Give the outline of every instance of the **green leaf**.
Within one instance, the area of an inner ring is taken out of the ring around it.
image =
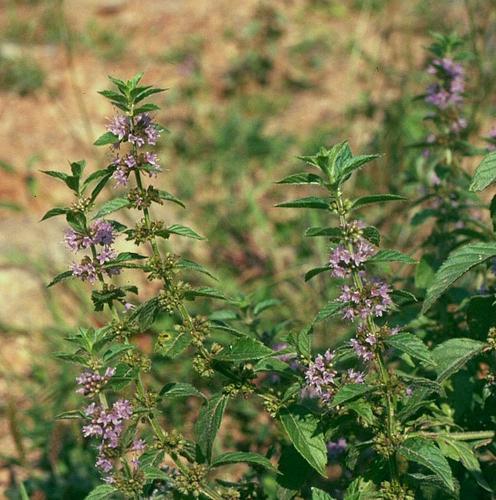
[[[99,94],[105,97],[110,100],[115,101],[122,104],[127,104],[127,100],[126,97],[114,91],[110,90],[101,90],[103,91],[98,91]]]
[[[104,500],[109,498],[112,494],[117,492],[117,489],[110,485],[104,484],[106,485],[100,485],[93,489],[85,498],[85,500]]]
[[[374,195],[364,196],[354,200],[351,207],[352,210],[363,207],[363,206],[376,203],[396,201],[402,201],[408,199],[402,196],[390,194],[384,194],[380,195]]]
[[[187,237],[195,239],[202,240],[207,239],[202,236],[201,236],[193,230],[191,228],[181,225],[177,224],[174,224],[166,229],[167,232]]]
[[[86,165],[86,161],[85,160],[81,160],[79,161],[70,163],[71,171],[74,177],[79,178],[80,178]]]
[[[319,176],[315,174],[311,173],[301,172],[303,173],[298,173],[290,175],[281,180],[276,183],[279,184],[316,184],[321,185],[324,183],[323,179]]]
[[[353,480],[347,489],[344,496],[344,500],[375,500],[383,497],[377,493],[373,481],[368,481],[360,477],[356,478],[358,479]]]
[[[174,332],[171,336],[168,342],[162,342],[160,348],[160,354],[169,358],[174,359],[177,357],[188,348],[192,341],[191,333],[187,332],[179,333]]]
[[[47,289],[54,285],[62,281],[73,277],[73,272],[71,271],[66,271],[64,272],[59,274],[47,285]]]
[[[399,453],[408,460],[422,465],[432,471],[443,483],[450,491],[454,491],[454,484],[451,470],[449,464],[437,446],[431,441],[424,439],[416,438],[412,438],[406,440],[399,448]]]
[[[197,437],[197,442],[201,452],[208,462],[211,463],[212,448],[216,435],[220,427],[224,412],[228,402],[228,396],[221,393],[211,396],[211,399],[201,408],[199,416],[195,426],[195,430]]]
[[[154,94],[159,93],[166,91],[166,89],[156,88],[148,88],[144,87],[143,90],[139,91],[134,97],[134,102],[137,103]]]
[[[363,234],[364,238],[365,238],[372,243],[377,246],[380,244],[380,240],[381,240],[379,231],[373,226],[369,226],[363,229]]]
[[[310,196],[308,197],[298,199],[277,204],[276,207],[291,208],[306,208],[325,209],[329,209],[329,200],[326,198]]]
[[[291,333],[288,337],[288,342],[293,346],[294,346],[298,353],[306,358],[311,358],[311,337],[313,330],[313,325],[310,325],[302,329]]]
[[[114,212],[119,210],[123,208],[126,208],[130,206],[130,201],[126,198],[119,197],[110,200],[104,203],[97,212],[92,219],[97,219]]]
[[[220,352],[220,353],[215,359],[222,361],[230,361],[235,362],[253,360],[264,358],[273,355],[274,351],[259,341],[248,337],[244,337],[235,341],[232,345]]]
[[[177,264],[177,268],[182,269],[186,269],[196,271],[206,275],[217,281],[218,280],[210,271],[200,264],[194,261],[184,258],[180,258]]]
[[[155,297],[142,304],[141,304],[132,311],[129,317],[130,320],[137,321],[139,325],[142,330],[146,330],[154,322],[156,317],[160,311],[160,308],[157,297]]]
[[[340,388],[334,396],[332,400],[332,407],[340,405],[346,402],[351,401],[360,397],[374,390],[374,387],[370,386],[366,384],[354,384],[347,384]]]
[[[322,490],[314,487],[311,488],[312,495],[311,500],[335,500],[334,498],[329,495],[329,494]]]
[[[253,464],[260,465],[272,471],[277,471],[277,470],[270,461],[269,459],[258,453],[248,452],[235,451],[233,452],[227,452],[220,455],[213,459],[211,463],[211,467],[216,467],[229,464],[238,463],[248,463]]]
[[[40,221],[40,222],[50,218],[53,217],[61,215],[65,215],[70,210],[67,208],[62,208],[56,207],[47,211]]]
[[[329,318],[335,316],[345,307],[344,303],[336,301],[331,301],[319,311],[314,320],[314,322],[319,322]]]
[[[59,414],[55,416],[56,421],[57,420],[68,419],[78,419],[85,418],[85,415],[79,410],[71,410]]]
[[[322,273],[330,270],[329,266],[327,265],[325,266],[319,267],[311,269],[305,273],[304,279],[306,283],[312,279],[312,278]]]
[[[427,289],[432,283],[435,275],[435,271],[432,267],[427,256],[423,256],[420,260],[416,268],[415,279],[415,287],[422,289]]]
[[[68,174],[62,172],[56,171],[46,171],[42,170],[41,172],[45,174],[63,181],[64,182],[66,182],[66,179],[69,177]]]
[[[142,468],[143,474],[144,472],[145,480],[150,481],[158,480],[161,481],[166,481],[172,479],[164,471],[157,467],[152,466],[148,465]]]
[[[267,299],[265,300],[261,300],[263,301],[257,303],[253,309],[253,314],[254,316],[258,316],[268,309],[280,305],[281,303],[282,302],[277,299]]]
[[[160,108],[159,106],[153,103],[147,103],[137,108],[134,111],[136,114],[159,110]]]
[[[429,350],[422,340],[410,333],[406,332],[400,332],[385,339],[386,344],[402,352],[404,352],[417,359],[425,363],[432,365],[434,364],[433,358]]]
[[[483,190],[496,181],[496,151],[493,151],[483,158],[481,162],[478,166],[474,174],[470,187],[470,191],[481,191]]]
[[[414,264],[418,263],[414,259],[407,255],[399,251],[395,250],[380,250],[374,255],[368,259],[368,262],[401,262],[409,264]]]
[[[462,441],[449,439],[449,436],[439,436],[435,438],[437,443],[438,444],[443,455],[456,461],[461,462],[466,469],[472,471],[480,471],[480,464],[475,454],[470,445]]]
[[[482,342],[466,338],[450,339],[438,345],[432,352],[432,356],[437,366],[436,371],[438,376],[437,378],[438,382],[445,380],[464,366],[467,362],[478,354],[481,353],[485,346]]]
[[[470,243],[451,252],[447,259],[437,271],[432,285],[428,289],[421,313],[425,313],[451,285],[472,268],[495,256],[496,256],[496,243]]]
[[[103,357],[103,361],[106,363],[110,362],[110,361],[124,352],[135,349],[134,345],[130,344],[114,344],[104,353]]]
[[[203,393],[202,393],[190,384],[186,383],[168,383],[160,390],[159,395],[168,398],[173,398],[194,396],[206,399]]]
[[[157,193],[159,193],[159,198],[166,201],[170,201],[175,203],[182,207],[183,208],[185,208],[185,204],[179,199],[167,191],[161,190]]]
[[[94,143],[95,146],[101,146],[105,145],[114,144],[118,142],[119,140],[118,136],[117,136],[111,132],[108,131],[99,137]]]
[[[342,229],[335,227],[310,227],[305,231],[304,235],[307,237],[311,237],[324,236],[334,238],[340,238],[342,234]]]
[[[221,300],[227,300],[226,296],[219,290],[215,288],[209,287],[203,287],[187,291],[185,294],[186,299],[190,300],[194,300],[195,297],[206,297],[213,298]]]
[[[354,171],[360,168],[367,163],[379,157],[376,153],[372,155],[362,155],[354,156],[346,160],[343,164],[341,168],[341,174],[344,178]]]
[[[23,500],[30,500],[27,492],[23,482],[21,482],[19,486],[19,491],[20,499]]]
[[[289,438],[297,450],[306,461],[320,474],[326,478],[327,450],[323,434],[319,428],[319,422],[318,418],[301,405],[293,404],[279,413],[279,418]]]

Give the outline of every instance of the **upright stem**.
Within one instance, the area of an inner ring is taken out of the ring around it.
[[[387,422],[386,429],[390,443],[391,443],[395,428],[395,406],[394,397],[389,393],[390,381],[390,377],[383,360],[380,352],[375,352],[375,360],[384,389],[386,401]],[[337,204],[341,228],[345,226],[347,222],[345,215],[345,211],[342,196],[342,192],[338,188],[337,195]],[[397,479],[397,471],[395,455],[388,457],[388,463],[391,479]],[[357,289],[362,292],[364,288],[363,280],[357,271],[353,270],[351,274],[353,282]],[[370,314],[366,319],[367,326],[371,333],[375,335],[378,333],[378,328],[372,316]],[[348,249],[352,254],[353,250],[351,243],[347,242]]]

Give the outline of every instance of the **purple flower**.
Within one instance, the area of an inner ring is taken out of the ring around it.
[[[97,271],[93,263],[85,258],[80,264],[72,263],[70,269],[72,272],[73,276],[80,278],[83,281],[88,281],[93,284],[97,279]]]
[[[125,169],[119,166],[114,172],[112,176],[113,178],[116,182],[115,187],[123,187],[127,186],[128,182],[129,172]]]
[[[130,143],[134,144],[138,148],[143,146],[145,144],[145,140],[141,137],[130,133],[128,135],[128,139]]]
[[[364,383],[365,377],[364,373],[362,372],[356,371],[353,369],[348,369],[346,373],[347,378],[351,383],[355,383],[360,384]]]
[[[131,451],[139,452],[142,453],[146,448],[146,442],[142,439],[141,438],[139,439],[134,440],[131,449]]]
[[[103,219],[99,219],[93,223],[91,227],[92,239],[93,244],[97,245],[99,244],[103,246],[112,244],[115,238],[113,230],[111,223]]]
[[[126,136],[128,132],[129,128],[129,118],[123,115],[119,115],[110,120],[110,122],[106,125],[107,130],[117,136],[121,142]]]
[[[328,455],[329,459],[335,459],[340,455],[345,452],[345,451],[347,447],[347,443],[346,439],[342,437],[342,438],[337,439],[339,440],[335,442],[331,441],[327,443],[327,447]]]
[[[309,365],[305,373],[306,388],[311,396],[319,398],[324,403],[329,403],[333,396],[335,391],[335,380],[337,373],[333,365],[334,352],[327,350],[323,355],[319,354],[315,358]]]
[[[150,145],[156,145],[156,142],[160,136],[160,134],[155,125],[151,124],[153,125],[150,125],[145,128],[145,132],[147,139],[147,143]]]
[[[77,393],[87,396],[92,396],[99,393],[102,388],[111,378],[115,373],[115,368],[108,367],[103,376],[98,373],[90,370],[84,372],[76,378],[76,381],[81,387],[76,390]],[[86,413],[88,416],[94,414],[95,410],[95,406],[90,406],[86,408]]]
[[[97,255],[97,259],[101,265],[114,259],[117,255],[116,251],[114,250],[110,247],[104,247],[101,252]]]
[[[372,360],[374,356],[374,353],[370,345],[366,345],[355,338],[350,340],[350,344],[358,357],[364,361],[368,362]]]
[[[463,94],[465,87],[464,70],[461,64],[455,62],[449,58],[444,58],[440,59],[434,59],[426,71],[438,79],[438,81],[427,88],[425,101],[442,110],[450,106],[455,106],[463,102]]]
[[[413,388],[410,386],[409,386],[405,389],[405,393],[407,397],[411,397],[413,394]]]
[[[99,456],[95,464],[96,466],[104,472],[107,473],[111,471],[113,467],[112,463],[108,458],[101,456]]]

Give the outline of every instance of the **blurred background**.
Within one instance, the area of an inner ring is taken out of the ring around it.
[[[75,423],[54,422],[54,415],[77,406],[73,393],[75,371],[50,354],[63,348],[63,337],[79,324],[101,324],[102,318],[94,316],[85,286],[74,282],[48,290],[45,283],[68,266],[72,257],[62,244],[64,221],[60,218],[38,223],[46,209],[70,203],[70,197],[58,181],[42,175],[39,170],[66,170],[69,162],[86,158],[90,170],[107,165],[108,153],[91,145],[115,112],[96,91],[110,87],[107,74],[125,79],[144,70],[144,83],[169,89],[159,96],[157,120],[169,130],[160,141],[159,152],[165,171],[159,178],[160,186],[186,201],[188,210],[166,208],[165,220],[187,224],[208,237],[208,242],[180,243],[174,249],[210,267],[220,279],[220,287],[233,296],[242,293],[261,298],[275,297],[281,300],[278,316],[304,321],[312,317],[326,298],[326,282],[322,275],[306,285],[302,277],[306,270],[326,262],[326,242],[304,241],[303,228],[325,221],[302,211],[273,208],[276,202],[306,194],[303,190],[289,192],[273,182],[299,169],[297,155],[316,153],[318,147],[349,139],[354,152],[381,152],[384,156],[356,181],[356,191],[408,193],[408,177],[421,159],[409,145],[426,137],[424,102],[413,100],[429,82],[425,47],[431,43],[430,31],[459,33],[476,56],[469,63],[468,80],[481,130],[474,130],[475,140],[491,127],[495,111],[493,84],[496,67],[496,2],[488,0],[246,0],[234,3],[229,0],[0,0],[0,330],[0,493],[17,499],[17,485],[23,480],[34,498],[81,498],[94,482],[92,463]],[[389,213],[371,212],[370,222],[386,228],[390,239],[400,248],[409,245],[408,213],[399,212],[393,224]],[[320,333],[325,344],[333,334],[324,327]]]

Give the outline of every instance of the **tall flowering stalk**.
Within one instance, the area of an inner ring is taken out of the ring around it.
[[[65,214],[69,227],[63,236],[67,247],[75,253],[84,252],[84,257],[72,263],[69,270],[58,275],[49,286],[74,277],[92,285],[91,297],[96,311],[109,311],[113,319],[101,329],[83,328],[70,339],[77,349],[61,356],[85,367],[77,379],[77,393],[86,399],[82,411],[69,412],[61,417],[83,419],[82,434],[96,445],[97,452],[96,467],[107,484],[96,488],[94,495],[104,498],[118,492],[126,497],[137,498],[152,492],[155,488],[173,490],[179,495],[214,499],[239,498],[238,490],[210,481],[210,468],[237,462],[257,463],[263,467],[272,468],[271,462],[262,455],[241,452],[225,459],[212,456],[213,442],[230,394],[237,392],[228,386],[224,391],[209,398],[190,384],[171,381],[158,393],[145,386],[156,355],[172,360],[191,348],[194,354],[192,365],[200,377],[212,377],[214,358],[224,347],[210,340],[210,326],[207,318],[190,314],[185,302],[200,297],[224,299],[224,294],[210,287],[194,287],[181,276],[181,272],[192,271],[211,276],[208,270],[197,263],[161,249],[158,239],[167,240],[174,235],[196,239],[204,239],[190,228],[179,224],[168,225],[152,217],[151,205],[161,207],[165,201],[185,205],[173,195],[154,186],[152,182],[162,170],[158,156],[153,150],[162,131],[150,113],[159,109],[157,105],[143,102],[146,98],[163,91],[158,88],[140,85],[142,73],[127,81],[110,78],[116,89],[99,92],[119,111],[107,124],[107,131],[94,144],[110,147],[111,164],[84,177],[85,162],[71,163],[71,174],[48,170],[48,175],[62,180],[77,198],[71,206],[51,209],[43,219]],[[189,441],[177,429],[167,429],[161,417],[163,400],[191,395],[205,401],[196,424],[196,442]],[[142,270],[150,281],[158,281],[162,286],[157,295],[140,304],[136,304],[137,286],[120,284],[118,275],[128,268]],[[140,350],[134,341],[136,334],[148,330],[159,316],[167,316],[174,327],[172,332],[162,332],[154,338],[154,356]],[[133,228],[106,217],[121,210],[130,210],[141,214]],[[98,197],[109,182],[119,194],[95,208]],[[142,253],[116,251],[119,240],[125,239],[141,249]]]
[[[449,469],[445,439],[451,443],[453,439],[470,440],[473,435],[456,435],[454,426],[444,434],[427,408],[432,392],[422,381],[433,380],[428,374],[446,363],[442,346],[432,351],[424,344],[420,335],[410,332],[414,327],[402,313],[402,307],[413,303],[414,297],[406,291],[394,289],[390,283],[376,276],[374,271],[386,263],[416,264],[415,260],[397,250],[379,250],[380,236],[377,229],[355,218],[354,212],[372,204],[404,200],[401,196],[391,194],[363,196],[352,200],[344,195],[345,182],[367,163],[375,159],[376,155],[353,156],[347,142],[328,149],[322,148],[318,154],[301,158],[311,167],[318,170],[319,174],[302,172],[288,176],[280,184],[318,185],[328,196],[310,196],[282,203],[280,207],[316,209],[332,213],[339,221],[338,226],[308,228],[306,235],[312,237],[328,237],[331,246],[328,264],[308,271],[306,279],[325,273],[342,283],[335,297],[318,313],[310,327],[290,339],[300,356],[300,361],[304,366],[302,400],[280,410],[279,417],[289,436],[293,438],[292,419],[306,422],[311,432],[313,452],[301,445],[301,440],[294,439],[293,444],[319,473],[325,476],[325,439],[318,440],[319,428],[323,436],[345,436],[348,466],[355,477],[347,491],[362,494],[364,498],[412,499],[417,497],[418,488],[406,472],[419,464],[430,469],[444,484],[444,488],[454,491],[455,486],[451,473],[444,475]],[[350,325],[353,334],[346,344],[312,357],[310,348],[311,334],[315,323],[339,315]],[[310,410],[306,398],[318,400],[319,410]],[[411,370],[403,366],[398,371],[393,368],[402,359],[409,362]],[[422,418],[417,421],[414,417],[422,407]],[[364,479],[373,470],[374,482]],[[481,432],[477,436],[492,437],[492,433]],[[439,384],[446,377],[445,373],[438,377]],[[330,441],[327,446],[334,450],[334,442]],[[484,344],[473,346],[480,350]],[[443,472],[437,467],[442,463]]]

